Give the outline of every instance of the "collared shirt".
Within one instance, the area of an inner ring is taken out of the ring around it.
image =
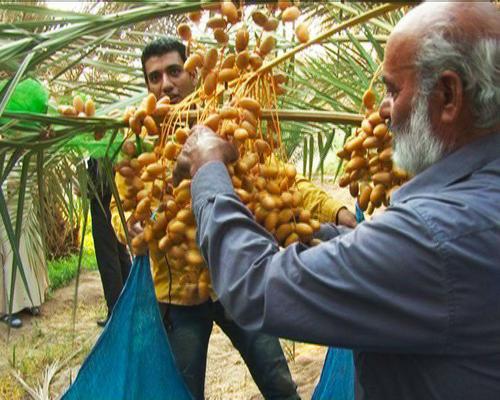
[[[228,312],[241,326],[296,340],[355,349],[357,397],[369,399],[500,399],[500,133],[482,138],[452,153],[417,176],[396,192],[387,211],[351,231],[311,248],[296,244],[281,251],[271,236],[257,224],[235,195],[225,168],[221,163],[213,162],[202,167],[193,178],[192,191],[195,216],[198,224],[198,244],[211,269],[212,284]]]

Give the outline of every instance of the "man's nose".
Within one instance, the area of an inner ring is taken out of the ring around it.
[[[382,119],[387,120],[391,118],[392,101],[393,100],[386,96],[382,101],[379,108],[379,113]]]
[[[167,74],[165,74],[167,73],[163,74],[162,83],[162,88],[161,86],[162,93],[167,94],[171,93],[171,90],[172,92],[174,86],[173,85]]]

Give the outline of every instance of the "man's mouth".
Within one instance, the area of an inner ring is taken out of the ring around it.
[[[180,96],[176,95],[172,95],[168,97],[170,97],[170,103],[172,104],[176,104],[180,102],[181,100]]]

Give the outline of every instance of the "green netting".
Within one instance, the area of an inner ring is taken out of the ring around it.
[[[16,111],[40,113],[44,114],[47,112],[48,104],[48,92],[38,80],[29,78],[22,81],[18,84],[7,105],[6,110],[9,111]],[[2,90],[7,82],[7,80],[0,81],[0,90]]]
[[[39,114],[47,114],[49,109],[49,91],[37,80],[29,78],[20,82],[16,87],[6,107],[6,112],[17,112]],[[95,140],[93,129],[87,132],[79,132],[62,146],[61,151],[78,151],[84,157],[88,157],[101,158],[106,156],[111,157],[116,154],[124,138],[122,133],[118,133],[114,138],[111,130],[106,133],[102,140]],[[41,131],[45,125],[38,122],[28,121],[20,121],[6,129],[5,135],[11,137],[15,137],[21,134],[19,131],[20,128],[28,129],[32,131]],[[10,122],[10,118],[0,118],[0,126]],[[0,91],[4,88],[8,81],[8,80],[0,81]]]
[[[6,107],[6,111],[11,112],[28,112],[46,114],[48,107],[48,101],[49,97],[48,92],[38,80],[29,78],[20,82],[16,87]],[[16,127],[28,128],[33,129],[37,129],[42,126],[36,122],[30,122],[24,121],[16,124]],[[1,91],[9,80],[2,80],[0,83],[0,91]],[[3,117],[0,121],[0,125],[6,124],[10,120]]]
[[[124,139],[124,135],[122,133],[118,133],[114,139],[112,138],[112,131],[108,131],[101,140],[95,140],[93,132],[79,134],[65,143],[62,149],[69,151],[74,150],[80,152],[84,157],[102,158],[106,157],[112,158],[118,151]],[[111,139],[113,139],[113,143],[110,143]]]

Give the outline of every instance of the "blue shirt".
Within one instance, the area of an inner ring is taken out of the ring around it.
[[[198,228],[198,244],[210,267],[213,286],[226,309],[241,326],[300,341],[350,348],[355,351],[357,399],[453,399],[500,400],[500,133],[479,139],[449,155],[414,178],[395,193],[390,206],[383,214],[312,249],[298,243],[281,251],[271,235],[258,225],[235,194],[224,164],[215,162],[205,165],[197,172],[192,185],[192,197]]]

